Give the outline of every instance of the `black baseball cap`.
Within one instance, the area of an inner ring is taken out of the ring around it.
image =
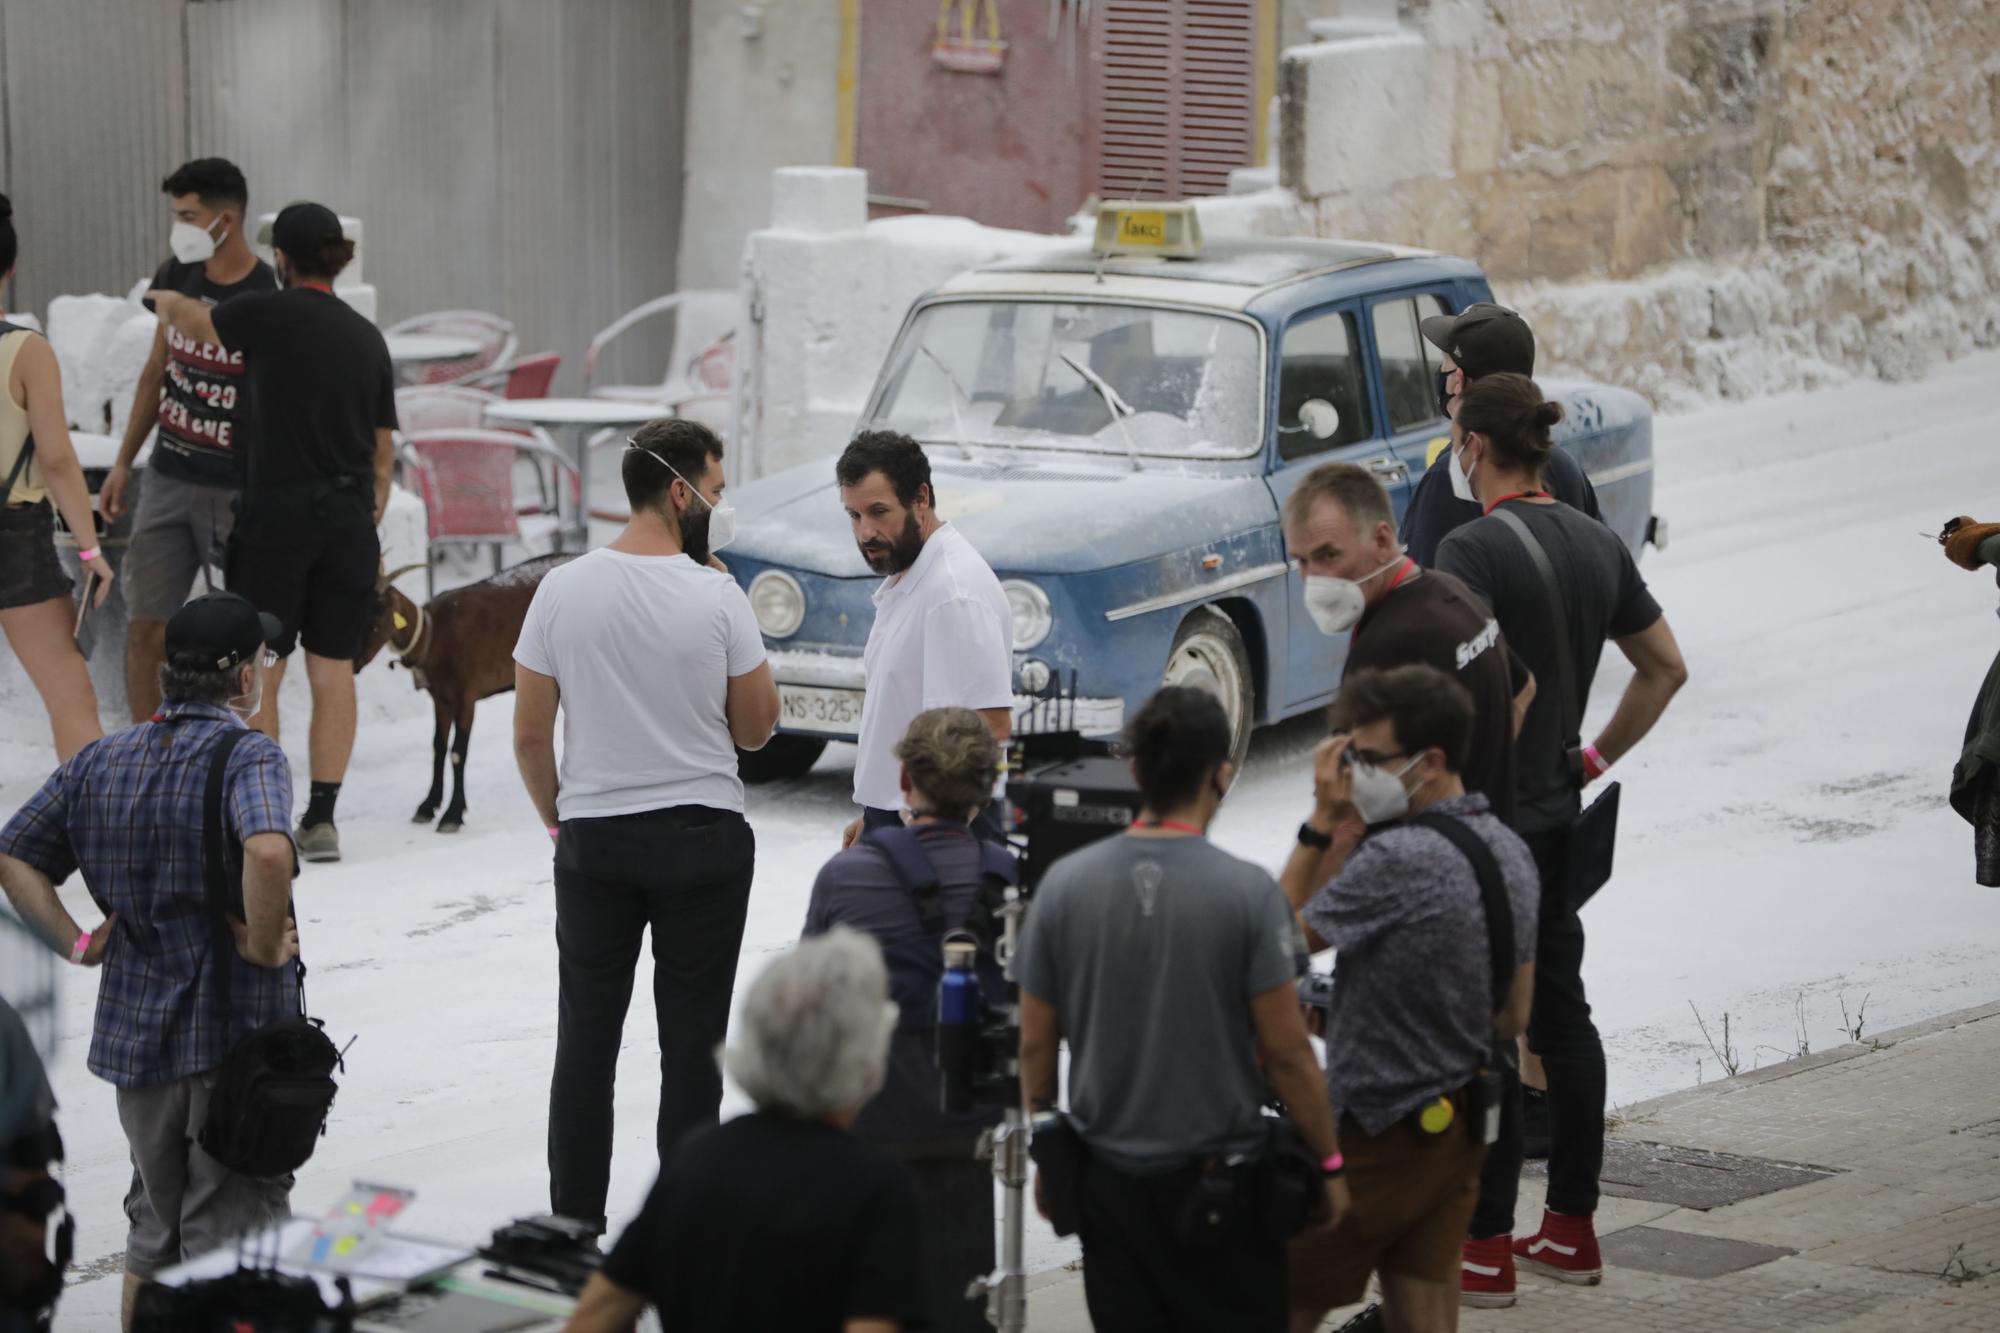
[[[199,670],[227,670],[248,661],[262,645],[275,641],[283,631],[279,619],[259,611],[241,595],[217,591],[186,602],[167,623],[165,634],[165,656],[171,666]]]
[[[325,206],[310,202],[295,202],[278,212],[271,226],[270,241],[275,248],[294,255],[316,255],[327,245],[343,239],[344,233],[338,216]]]
[[[1475,303],[1456,315],[1437,315],[1423,319],[1420,326],[1424,337],[1450,357],[1469,379],[1475,380],[1495,372],[1533,376],[1536,347],[1534,337],[1526,321],[1514,310],[1492,303]]]

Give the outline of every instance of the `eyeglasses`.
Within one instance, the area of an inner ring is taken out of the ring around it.
[[[1408,752],[1393,752],[1379,753],[1356,747],[1350,747],[1345,753],[1349,763],[1381,767],[1396,759],[1408,757]]]

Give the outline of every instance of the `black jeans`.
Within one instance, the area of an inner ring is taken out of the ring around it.
[[[928,1158],[906,1159],[918,1185],[919,1214],[926,1286],[930,1294],[933,1333],[991,1333],[984,1299],[968,1299],[965,1292],[973,1279],[990,1275],[996,1264],[994,1177],[990,1162],[971,1157],[969,1146],[965,1157],[955,1160]]]
[[[642,937],[650,925],[661,1076],[656,1146],[662,1162],[685,1133],[717,1122],[723,1083],[713,1053],[725,1034],[753,873],[755,839],[743,815],[694,805],[624,816],[564,821],[555,858],[560,997],[557,1049],[550,1098],[548,1153],[552,1212],[603,1227],[611,1156],[616,1065]]]
[[[1189,1167],[1151,1176],[1128,1175],[1093,1157],[1085,1168],[1081,1185],[1081,1226],[1086,1301],[1095,1333],[1282,1333],[1289,1326],[1287,1245],[1254,1226],[1219,1246],[1192,1251],[1178,1240],[1176,1225],[1199,1168]]]
[[[1552,831],[1525,835],[1542,879],[1534,990],[1527,1044],[1542,1059],[1547,1076],[1550,1137],[1548,1208],[1565,1215],[1582,1216],[1596,1212],[1603,1156],[1607,1074],[1602,1042],[1592,1018],[1581,975],[1585,941],[1581,919],[1560,896],[1565,832]],[[1508,1090],[1500,1140],[1490,1148],[1482,1176],[1481,1198],[1469,1231],[1474,1238],[1512,1233],[1523,1157],[1520,1093],[1517,1079]]]

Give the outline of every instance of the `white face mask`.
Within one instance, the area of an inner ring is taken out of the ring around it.
[[[220,242],[227,235],[226,228],[220,236],[212,234],[210,230],[185,221],[176,220],[170,229],[169,247],[177,261],[183,264],[203,263],[213,256]]]
[[[1391,561],[1357,581],[1331,576],[1309,576],[1305,578],[1303,596],[1306,610],[1321,633],[1331,636],[1347,633],[1359,621],[1365,611],[1366,600],[1362,585],[1400,564],[1404,557],[1400,551]]]
[[[711,554],[726,547],[736,534],[736,510],[729,502],[715,503],[710,501],[669,463],[659,455],[629,440],[627,446],[648,454],[689,487],[690,491],[709,509],[708,548]]]
[[[249,694],[230,697],[226,705],[241,718],[247,722],[260,711],[264,693],[264,673],[260,670],[253,673],[253,684]]]
[[[1352,797],[1354,804],[1370,826],[1395,820],[1408,813],[1410,796],[1400,780],[1422,759],[1416,756],[1394,773],[1373,764],[1355,763],[1352,769]]]
[[[1463,467],[1464,449],[1453,451],[1452,461],[1449,467],[1451,485],[1454,496],[1460,500],[1469,503],[1479,503],[1471,478],[1478,465],[1476,461],[1468,468]]]

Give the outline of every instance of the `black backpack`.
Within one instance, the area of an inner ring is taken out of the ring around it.
[[[927,951],[934,958],[939,958],[944,935],[955,931],[969,934],[976,943],[983,990],[1004,978],[1004,960],[999,957],[1000,914],[1007,889],[1019,883],[1019,861],[1007,848],[971,833],[980,851],[980,882],[965,920],[955,923],[947,920],[942,882],[916,828],[890,827],[869,832],[863,840],[883,854],[913,900],[923,932],[911,947]],[[901,958],[904,949],[892,943],[884,948],[892,977],[922,973],[921,960]],[[920,1016],[905,1014],[898,1028],[932,1031],[936,1017],[934,1010]],[[989,1003],[998,991],[988,991]]]
[[[343,1061],[319,1021],[305,1015],[305,965],[297,958],[299,1012],[260,1026],[234,1043],[228,1041],[234,1016],[230,985],[237,951],[227,918],[232,880],[240,885],[240,858],[231,858],[223,817],[224,780],[228,757],[248,730],[232,727],[225,729],[213,750],[204,798],[203,857],[206,896],[213,927],[211,955],[225,1048],[199,1141],[205,1151],[228,1169],[249,1177],[268,1178],[293,1172],[310,1158],[322,1133],[337,1089],[331,1074]]]

